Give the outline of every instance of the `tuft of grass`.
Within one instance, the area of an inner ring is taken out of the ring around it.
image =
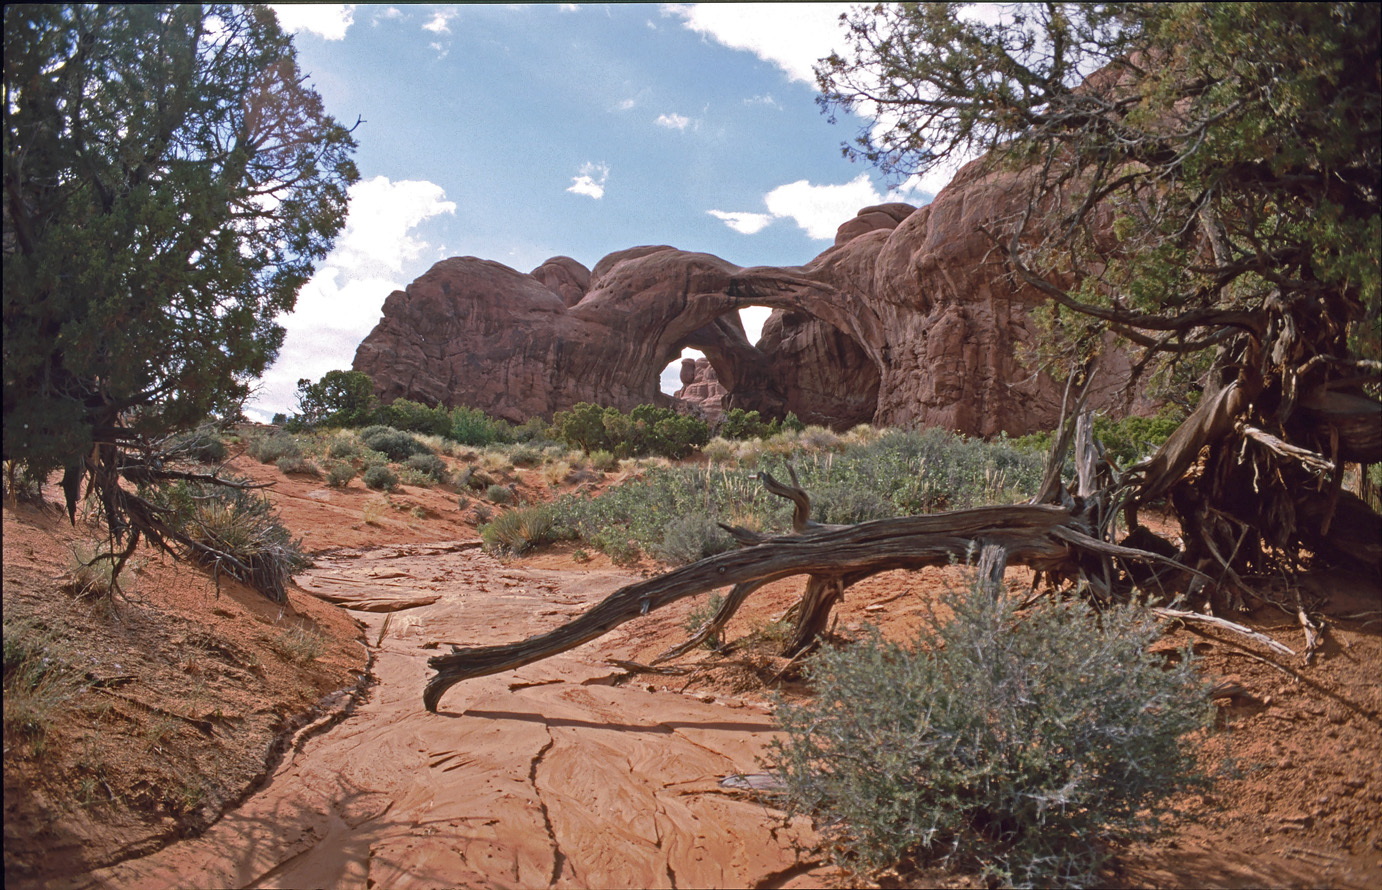
[[[362,507],[362,515],[366,524],[373,526],[381,526],[386,509],[390,506],[387,496],[369,498]]]
[[[110,596],[115,590],[114,567],[117,558],[99,543],[76,543],[71,546],[71,557],[69,561],[65,584],[67,590],[78,597],[101,598]]]
[[[7,620],[3,624],[3,724],[6,756],[10,753],[12,742],[25,745],[34,756],[41,757],[44,752],[48,732],[61,714],[85,688],[82,677],[70,664],[70,655],[52,633],[30,620]]]
[[[714,618],[723,603],[724,599],[720,593],[716,592],[710,594],[706,602],[691,611],[688,615],[684,626],[687,633],[693,635]],[[703,645],[712,651],[719,650],[723,644],[721,632],[717,631],[705,640]]]
[[[528,551],[554,542],[560,538],[555,518],[549,508],[544,505],[511,510],[501,514],[479,529],[486,548],[492,552],[520,555]]]
[[[324,654],[327,648],[327,638],[319,631],[302,622],[285,629],[270,641],[271,647],[280,655],[290,662],[301,665],[309,664]]]
[[[932,618],[909,646],[882,641],[876,631],[863,643],[822,652],[807,665],[817,696],[806,703],[779,702],[778,715],[786,736],[773,746],[789,812],[812,815],[847,867],[884,868],[906,859],[981,871],[988,880],[1012,886],[1085,886],[1097,883],[1109,839],[1150,838],[1178,793],[1207,785],[1190,736],[1212,725],[1209,687],[1187,649],[1174,665],[1146,650],[1161,632],[1146,611],[1128,606],[1093,615],[1082,603],[1046,603],[1019,616],[1013,599],[977,583],[944,599],[951,618]]]
[[[225,485],[188,482],[179,482],[157,491],[155,500],[170,511],[169,520],[196,545],[192,554],[198,562],[246,583],[276,602],[286,602],[285,586],[294,574],[311,564],[301,550],[301,540],[293,538],[279,520],[278,514],[267,497],[256,491]]]
[[[550,487],[556,487],[564,483],[573,470],[570,463],[564,460],[558,460],[554,462],[544,464],[541,472],[544,479]]]

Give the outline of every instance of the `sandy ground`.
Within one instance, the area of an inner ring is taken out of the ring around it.
[[[427,658],[453,641],[471,645],[515,640],[554,627],[640,574],[598,557],[579,563],[561,549],[505,563],[479,550],[473,517],[444,489],[406,489],[385,499],[360,487],[328,491],[320,480],[283,475],[240,458],[236,466],[277,483],[274,494],[287,522],[318,555],[282,615],[251,591],[223,585],[219,597],[201,574],[146,556],[134,604],[112,619],[62,593],[56,580],[74,532],[48,508],[5,511],[5,611],[25,610],[102,643],[137,680],[117,690],[132,700],[185,716],[221,713],[210,729],[181,725],[150,742],[150,711],[88,690],[38,753],[5,740],[5,867],[7,887],[755,887],[979,885],[974,876],[944,872],[847,878],[825,864],[810,828],[719,782],[726,776],[759,771],[773,732],[771,694],[808,695],[792,668],[764,644],[722,656],[700,649],[680,661],[680,674],[631,673],[610,660],[646,662],[683,637],[694,602],[677,603],[560,657],[453,687],[435,715],[421,709]],[[1277,657],[1229,635],[1174,633],[1165,646],[1193,641],[1207,672],[1242,689],[1221,702],[1218,732],[1204,744],[1207,758],[1231,754],[1236,770],[1209,795],[1182,801],[1183,817],[1161,841],[1121,850],[1106,878],[1118,886],[1377,886],[1382,880],[1382,593],[1371,580],[1321,574],[1308,580],[1328,621],[1327,645],[1312,666]],[[965,582],[962,568],[878,576],[853,588],[837,611],[834,640],[845,644],[871,623],[896,638],[910,635],[939,590]],[[792,603],[802,584],[788,580],[760,590],[728,629],[731,640],[762,632]],[[307,622],[329,643],[307,663],[275,655],[279,634]],[[1300,650],[1304,635],[1285,612],[1266,606],[1236,617]],[[207,786],[195,806],[180,808],[155,794],[175,778]],[[533,472],[515,471],[509,481],[530,500],[551,495]],[[105,789],[92,785],[84,771],[100,767]]]

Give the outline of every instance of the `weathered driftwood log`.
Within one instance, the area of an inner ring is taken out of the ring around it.
[[[1097,541],[1082,518],[1059,506],[1020,504],[880,520],[849,526],[817,526],[800,533],[767,539],[738,530],[749,546],[702,560],[674,571],[620,588],[584,614],[551,631],[520,642],[487,647],[459,649],[428,659],[436,673],[426,686],[423,703],[434,712],[443,694],[457,682],[523,666],[571,649],[604,635],[626,622],[681,599],[733,585],[728,601],[735,607],[765,583],[800,574],[812,576],[817,601],[802,608],[796,637],[819,632],[824,616],[846,586],[881,571],[948,565],[993,545],[1006,553],[1006,563],[1024,564],[1046,572],[1070,563],[1079,550],[1176,564],[1159,555]],[[786,489],[768,476],[764,484]]]

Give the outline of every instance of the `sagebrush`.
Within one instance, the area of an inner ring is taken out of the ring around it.
[[[1208,686],[1187,650],[1172,664],[1147,649],[1161,632],[1146,611],[1124,606],[1095,616],[1080,602],[1048,603],[1018,615],[1012,601],[978,586],[943,599],[952,617],[931,619],[909,646],[885,641],[876,634],[848,648],[825,650],[808,665],[816,697],[805,703],[781,702],[778,713],[786,737],[773,748],[790,812],[811,814],[845,866],[860,870],[883,868],[907,859],[982,871],[988,877],[1014,886],[1095,885],[1111,839],[1146,837],[1154,831],[1177,793],[1206,784],[1192,740],[1213,719]]]

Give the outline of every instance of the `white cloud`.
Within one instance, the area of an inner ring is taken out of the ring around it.
[[[403,17],[403,13],[396,7],[390,6],[376,13],[372,24],[377,25],[380,20],[395,20]]]
[[[665,128],[683,131],[692,123],[691,119],[680,114],[673,113],[671,114],[660,114],[655,120],[656,124]]]
[[[772,222],[776,218],[770,214],[747,212],[728,212],[710,209],[707,213],[726,223],[730,228],[743,234],[754,234],[760,231]]]
[[[818,240],[833,239],[839,225],[855,215],[861,207],[884,202],[884,197],[877,192],[867,174],[862,174],[844,185],[814,185],[805,179],[775,188],[765,196],[765,203],[773,216],[791,218],[812,238]]]
[[[288,332],[278,361],[266,372],[252,405],[262,415],[294,409],[297,380],[304,377],[317,379],[328,370],[349,368],[358,344],[378,322],[383,301],[393,291],[403,288],[406,279],[422,273],[415,262],[431,252],[429,245],[413,233],[417,226],[434,215],[455,213],[456,203],[446,200],[443,188],[428,181],[392,181],[382,176],[356,183],[350,190],[350,214],[334,248],[299,294],[295,313],[279,319]]]
[[[793,219],[813,240],[832,240],[839,225],[851,218],[863,207],[895,200],[907,200],[918,186],[909,186],[906,191],[896,190],[885,196],[879,194],[867,174],[863,173],[850,182],[840,185],[815,185],[804,179],[777,187],[766,194],[763,199],[769,213],[707,211],[731,228],[744,234],[755,234],[776,219]]]
[[[454,9],[438,9],[431,20],[422,25],[423,29],[436,34],[450,34],[449,22],[458,15],[458,11]]]
[[[683,26],[733,49],[746,50],[779,67],[792,80],[815,85],[813,66],[843,43],[843,33],[839,25],[839,16],[849,8],[849,4],[830,3],[704,3],[688,5],[670,5],[664,8],[668,14],[681,17]]]
[[[626,111],[630,110],[636,106],[636,100],[632,98],[628,98],[620,101],[616,106],[619,111]]]
[[[575,194],[588,196],[597,200],[602,198],[604,193],[604,186],[609,173],[608,165],[602,164],[588,163],[582,165],[577,176],[573,177],[572,185],[565,190]]]
[[[771,94],[762,94],[743,99],[743,104],[749,106],[766,106],[781,109],[781,105],[777,101]]]
[[[271,4],[281,27],[290,34],[306,31],[316,34],[325,40],[338,41],[344,39],[348,29],[353,23],[353,14],[357,4]]]

